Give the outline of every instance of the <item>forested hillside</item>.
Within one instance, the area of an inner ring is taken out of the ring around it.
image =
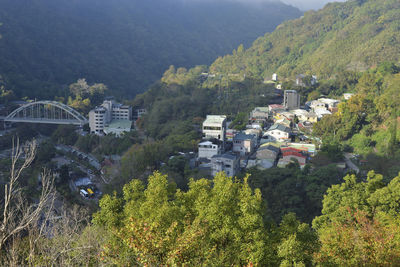
[[[20,97],[45,98],[64,95],[63,85],[68,85],[80,78],[85,78],[90,82],[103,82],[116,94],[133,96],[138,92],[144,92],[148,85],[159,79],[163,71],[171,64],[189,67],[198,64],[210,64],[217,56],[229,53],[242,42],[247,47],[260,35],[272,30],[282,21],[300,16],[301,12],[297,9],[278,2],[259,4],[245,4],[233,1],[205,1],[155,0],[117,0],[113,1],[99,0],[23,0],[19,1],[3,0],[0,4],[0,32],[3,37],[0,41],[0,71],[7,88],[12,90]]]
[[[304,17],[283,23],[275,31],[257,39],[248,50],[239,49],[232,54],[217,59],[210,67],[210,73],[237,74],[267,78],[274,73],[278,73],[282,77],[288,77],[303,73],[317,74],[321,78],[329,78],[335,76],[338,72],[347,70],[362,71],[385,60],[398,62],[400,53],[400,37],[399,33],[400,25],[400,2],[396,0],[356,0],[343,3],[329,3],[323,10],[306,12]]]

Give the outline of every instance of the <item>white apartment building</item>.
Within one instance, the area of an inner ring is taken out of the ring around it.
[[[198,148],[198,158],[205,158],[211,160],[212,157],[216,155],[220,155],[222,152],[222,146],[216,142],[206,141],[199,143]]]
[[[130,121],[132,116],[132,111],[131,107],[117,103],[113,100],[105,100],[101,106],[97,107],[89,112],[89,122],[90,132],[100,135],[104,134],[104,129],[108,127],[112,122],[121,121]],[[108,129],[108,133],[113,132]],[[120,134],[120,131],[117,133]]]
[[[103,134],[103,131],[110,121],[111,120],[109,111],[105,108],[101,106],[97,107],[89,112],[89,122],[90,132],[93,133],[100,135]]]
[[[203,123],[202,131],[203,133],[203,138],[207,139],[211,139],[214,138],[219,140],[225,142],[226,138],[226,116],[224,115],[207,115],[206,119]]]

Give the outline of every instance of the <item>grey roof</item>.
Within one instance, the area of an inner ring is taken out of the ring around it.
[[[270,145],[266,146],[264,146],[259,148],[258,151],[266,150],[270,150],[274,152],[278,153],[280,152],[280,148]]]
[[[269,131],[274,130],[278,130],[283,131],[289,133],[291,132],[290,128],[287,127],[281,124],[275,124],[271,126],[268,130]]]
[[[215,155],[211,158],[217,159],[215,158],[224,158],[232,160],[236,160],[237,158],[238,157],[234,154],[227,153],[220,155]]]
[[[244,133],[239,133],[235,135],[233,139],[236,140],[244,141],[245,140],[252,140],[255,136],[252,134],[249,135]]]

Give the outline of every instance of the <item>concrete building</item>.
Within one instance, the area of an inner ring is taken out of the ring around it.
[[[256,107],[250,114],[249,119],[252,122],[262,123],[263,124],[267,122],[269,115],[269,108],[267,107]]]
[[[255,135],[258,140],[261,137],[262,133],[262,129],[249,128],[251,129],[247,129],[243,132],[247,135]]]
[[[285,90],[284,93],[284,101],[283,106],[287,109],[298,109],[300,106],[300,96],[296,90]]]
[[[314,123],[317,122],[317,115],[313,112],[309,112],[303,109],[292,110],[291,112],[296,115],[300,122],[304,122],[306,121]]]
[[[259,169],[268,169],[274,166],[276,163],[280,150],[278,147],[272,145],[266,144],[268,145],[262,146],[258,149],[256,153],[257,165]]]
[[[269,128],[265,134],[264,134],[262,139],[266,139],[264,140],[268,142],[275,141],[288,141],[290,137],[291,133],[291,132],[290,128],[280,124],[274,124]]]
[[[222,142],[218,140],[214,140],[210,141],[207,140],[207,141],[200,142],[198,146],[198,158],[211,160],[212,157],[216,155],[220,155],[222,152]]]
[[[224,142],[226,141],[226,116],[222,115],[207,115],[206,119],[203,123],[202,131],[203,133],[203,138],[208,139],[212,139],[214,138],[220,140]]]
[[[315,109],[314,111],[318,119],[320,119],[327,115],[331,115],[333,113],[328,110],[323,108],[317,108],[319,109]]]
[[[314,100],[308,103],[308,104],[310,108],[314,111],[317,109],[327,109],[327,107],[325,103],[318,100]]]
[[[94,133],[100,135],[105,134],[104,129],[108,127],[108,133],[112,132],[118,134],[122,131],[117,129],[119,127],[121,129],[121,124],[128,125],[127,121],[131,122],[132,114],[132,108],[128,106],[117,103],[113,100],[105,100],[102,105],[97,107],[89,112],[89,125],[91,133]],[[109,127],[111,122],[116,122],[119,121],[126,121],[120,124]],[[124,126],[125,131],[130,131],[130,125],[129,130]],[[113,132],[113,129],[117,131]]]
[[[300,168],[304,168],[305,165],[307,160],[307,157],[301,150],[293,148],[281,148],[282,153],[282,157],[279,161],[277,166],[282,168],[286,167],[289,163],[298,161]]]
[[[332,112],[333,110],[337,109],[338,106],[340,102],[339,100],[326,98],[321,98],[317,100],[325,104],[328,110]]]
[[[110,119],[110,114],[107,109],[101,106],[97,107],[89,112],[89,122],[90,132],[93,133],[100,135],[103,134],[104,127],[110,122],[111,118]]]
[[[248,135],[244,133],[237,133],[233,139],[233,152],[239,153],[241,155],[245,155],[253,153],[254,150],[257,144],[257,137],[254,135]]]
[[[237,155],[228,153],[225,154],[213,156],[211,160],[211,165],[212,175],[214,176],[218,173],[222,171],[223,171],[228,175],[226,176],[232,177],[236,175],[239,172],[240,168],[240,159]]]
[[[226,132],[226,141],[233,141],[233,137],[235,136],[238,131],[234,129],[227,129]]]

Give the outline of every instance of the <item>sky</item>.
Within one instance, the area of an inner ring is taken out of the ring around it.
[[[334,1],[330,0],[280,0],[283,2],[287,4],[289,4],[299,8],[299,9],[304,10],[314,9],[316,10],[322,8],[326,3],[331,2],[343,2],[346,0],[338,0]]]

